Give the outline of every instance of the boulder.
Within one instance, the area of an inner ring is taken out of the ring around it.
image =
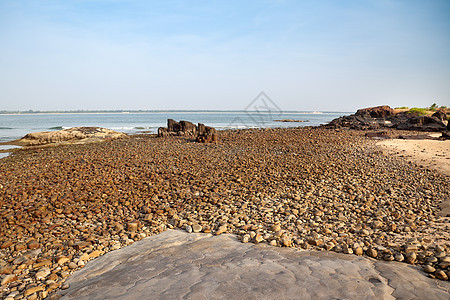
[[[442,110],[437,110],[432,116],[432,117],[436,117],[438,119],[443,122],[447,121],[447,114]]]
[[[388,117],[394,115],[394,110],[390,107],[386,105],[381,106],[373,107],[368,108],[360,109],[356,112],[356,115],[363,116],[365,117],[370,116],[372,118],[383,118]]]
[[[164,127],[159,127],[158,130],[157,136],[159,137],[163,137],[167,135],[168,135],[168,129]]]
[[[180,123],[181,131],[186,134],[196,135],[197,127],[192,123],[188,121],[180,121]]]
[[[198,142],[204,143],[211,142],[216,142],[219,140],[218,139],[215,128],[207,126],[203,125],[205,124],[198,123],[198,134],[196,140]]]
[[[158,128],[158,137],[161,137],[173,135],[188,135],[196,137],[196,141],[204,143],[209,142],[216,142],[218,139],[215,128],[207,126],[199,122],[197,126],[189,121],[183,121],[177,122],[172,119],[167,119],[168,128],[162,127]]]
[[[168,119],[167,122],[167,131],[170,132],[179,132],[181,129],[180,123],[179,123],[172,119]]]

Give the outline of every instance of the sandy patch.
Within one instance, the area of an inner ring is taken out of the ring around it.
[[[448,176],[450,176],[450,140],[440,141],[442,140],[413,140],[392,139],[388,140],[384,140],[376,143],[389,153],[403,158],[416,164],[439,172]],[[446,215],[450,214],[450,199],[448,199],[441,204],[442,214]]]
[[[377,143],[380,146],[389,151],[389,153],[402,157],[417,164],[440,172],[446,175],[450,176],[450,140],[443,141],[435,140],[411,140],[393,139],[391,140],[384,140]]]

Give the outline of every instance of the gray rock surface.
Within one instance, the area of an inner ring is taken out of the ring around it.
[[[205,234],[170,230],[158,235],[147,238],[123,249],[110,252],[103,256],[88,263],[85,268],[74,273],[68,280],[70,287],[60,293],[65,295],[62,299],[252,299],[423,299],[448,299],[449,295],[450,283],[427,278],[419,269],[402,263],[378,261],[366,258],[329,252],[298,251],[290,248],[273,247],[266,244],[248,244],[239,242],[235,236],[227,234],[216,236]]]

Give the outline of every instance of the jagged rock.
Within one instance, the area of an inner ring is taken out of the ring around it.
[[[442,121],[435,117],[425,116],[414,116],[406,121],[399,123],[396,128],[400,130],[408,130],[431,131],[439,131],[447,129],[445,125]]]
[[[163,137],[169,134],[168,131],[168,129],[164,127],[159,127],[158,130],[158,137]]]
[[[195,135],[197,130],[197,127],[192,123],[188,121],[180,121],[181,131],[185,133]]]
[[[198,123],[198,135],[196,139],[197,142],[205,143],[208,142],[217,142],[218,139],[217,136],[215,128],[207,126],[203,125],[205,124]]]
[[[179,123],[172,119],[168,119],[167,122],[167,131],[170,132],[179,132],[181,129],[181,127]]]
[[[446,113],[442,110],[437,110],[432,116],[432,117],[436,117],[438,119],[443,122],[446,121],[447,121],[447,117]]]
[[[351,129],[366,130],[374,130],[382,128],[396,128],[400,130],[431,131],[446,131],[446,124],[440,119],[447,117],[444,112],[437,112],[432,116],[419,116],[416,114],[408,112],[402,112],[395,114],[393,109],[388,106],[379,106],[364,109],[360,109],[354,114],[334,119],[331,122],[323,126],[334,128],[346,127]]]
[[[372,107],[368,108],[360,109],[356,112],[356,115],[358,115],[366,117],[367,115],[371,118],[383,118],[388,117],[394,115],[394,110],[390,107],[386,105],[382,106]]]
[[[209,142],[216,142],[218,139],[215,128],[210,127],[200,123],[196,127],[196,125],[188,121],[183,121],[177,122],[172,119],[168,119],[167,122],[168,125],[167,128],[163,127],[158,128],[158,137],[162,137],[172,135],[190,135],[196,137],[196,141],[204,143]]]

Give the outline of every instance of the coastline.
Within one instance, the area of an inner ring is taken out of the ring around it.
[[[387,140],[384,140],[377,143],[390,154],[400,157],[424,167],[432,169],[445,175],[450,176],[450,140],[441,141],[439,140],[417,140],[411,139],[407,140],[403,139],[391,139]]]
[[[450,250],[449,221],[439,215],[439,203],[448,196],[449,177],[416,166],[381,152],[373,140],[364,137],[365,132],[303,127],[303,128],[220,131],[218,144],[198,144],[186,137],[157,138],[149,135],[136,135],[124,140],[115,140],[97,144],[75,145],[17,151],[14,156],[0,160],[1,177],[0,198],[2,203],[1,220],[5,230],[0,237],[0,263],[3,276],[11,275],[2,296],[7,296],[13,288],[21,293],[54,292],[63,286],[66,279],[75,270],[82,268],[88,260],[171,228],[218,234],[235,233],[243,241],[295,248],[363,255],[381,260],[396,260],[422,265],[431,257],[437,257],[437,261]]]

